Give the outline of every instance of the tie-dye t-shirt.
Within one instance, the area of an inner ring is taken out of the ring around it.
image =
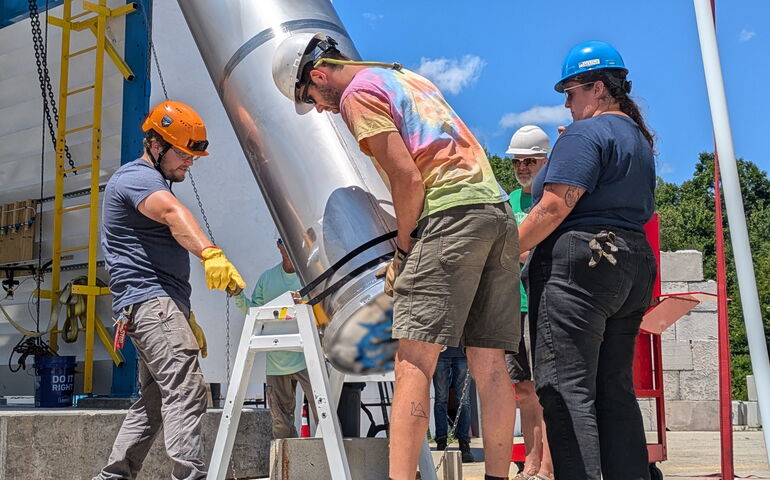
[[[341,96],[340,113],[365,154],[372,156],[366,140],[380,133],[392,131],[399,133],[422,175],[425,191],[425,202],[420,219],[453,206],[505,202],[483,149],[469,129],[445,100],[439,90],[426,78],[405,69],[400,71],[384,68],[368,68],[358,72]]]

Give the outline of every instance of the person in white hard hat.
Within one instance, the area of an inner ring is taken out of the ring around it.
[[[553,466],[545,432],[542,408],[535,392],[529,351],[523,334],[516,354],[506,352],[506,361],[511,379],[515,386],[517,405],[521,413],[521,427],[526,447],[526,457],[523,470],[514,480],[540,479],[553,479]],[[536,175],[547,162],[547,155],[550,151],[550,144],[547,134],[539,127],[532,125],[526,125],[517,130],[512,137],[506,155],[513,155],[511,159],[515,177],[522,187],[511,192],[508,198],[518,225],[522,223],[532,207],[532,183]],[[528,308],[526,290],[520,281],[521,313],[520,317],[522,333],[527,332],[528,318],[527,314]],[[525,251],[520,254],[520,263],[525,263],[530,251]]]
[[[458,346],[463,339],[470,369],[478,389],[482,411],[486,480],[507,480],[510,465],[515,411],[513,393],[505,365],[504,351],[518,349],[520,333],[518,322],[511,321],[519,313],[518,298],[511,298],[510,287],[519,281],[517,227],[509,204],[500,190],[483,148],[440,92],[429,80],[396,64],[353,62],[336,48],[337,43],[327,35],[301,33],[288,37],[276,50],[272,73],[278,89],[294,103],[298,112],[314,108],[319,112],[340,113],[362,151],[375,159],[389,179],[398,230],[396,240],[397,250],[386,271],[385,291],[394,297],[392,338],[399,339],[394,368],[396,381],[389,435],[389,478],[393,480],[414,480],[420,451],[428,429],[430,406],[429,387],[442,346]]]

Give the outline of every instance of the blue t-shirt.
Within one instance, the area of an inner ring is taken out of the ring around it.
[[[655,166],[653,150],[633,120],[625,116],[613,114],[603,114],[572,123],[559,137],[547,162],[534,179],[532,193],[535,204],[541,200],[545,183],[565,184],[582,188],[586,191],[557,230],[590,225],[609,225],[643,232],[643,226],[650,218],[654,210]]]
[[[145,216],[137,210],[137,205],[154,192],[162,190],[170,191],[168,184],[157,170],[142,158],[119,167],[107,183],[103,196],[102,228],[101,241],[110,278],[110,289],[113,295],[113,310],[117,312],[127,306],[160,296],[168,296],[190,307],[191,288],[189,283],[190,265],[189,254],[173,237],[168,226],[157,222]]]

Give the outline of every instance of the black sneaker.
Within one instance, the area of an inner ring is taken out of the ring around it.
[[[462,463],[472,463],[476,461],[471,450],[470,445],[470,441],[467,439],[459,439],[459,447],[461,454],[461,459]]]
[[[437,450],[440,451],[446,450],[447,446],[447,439],[445,438],[440,438],[436,439]]]

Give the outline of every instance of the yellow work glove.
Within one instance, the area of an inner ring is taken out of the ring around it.
[[[402,271],[404,266],[403,264],[406,257],[408,254],[399,248],[397,248],[393,259],[385,266],[375,273],[375,277],[380,278],[385,277],[384,292],[389,296],[393,297],[394,292],[393,287],[397,277]]]
[[[191,312],[188,319],[188,323],[196,340],[198,346],[200,350],[202,359],[207,357],[207,343],[205,335],[203,330],[196,322],[194,313]]]
[[[216,289],[225,290],[231,295],[236,295],[241,292],[246,285],[240,274],[235,267],[226,257],[220,248],[212,246],[204,249],[201,253],[203,259],[201,262],[204,267],[207,285],[209,289]]]

